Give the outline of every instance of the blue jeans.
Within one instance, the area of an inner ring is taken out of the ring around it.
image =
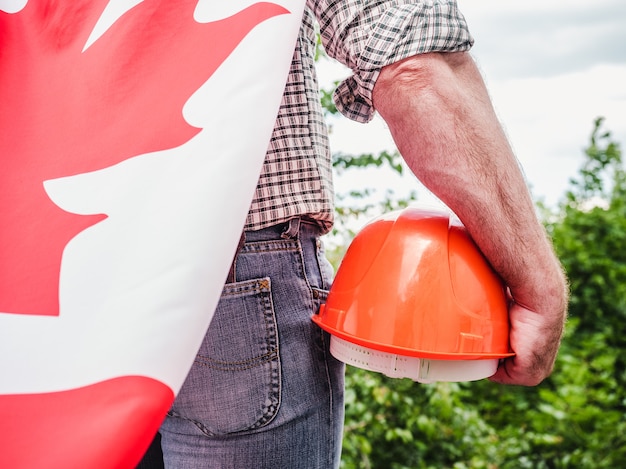
[[[339,466],[343,421],[343,380],[344,366],[329,354],[329,336],[311,322],[311,317],[325,300],[332,276],[332,268],[324,256],[318,229],[312,224],[296,218],[285,224],[245,234],[245,242],[234,260],[230,278],[225,286],[216,312],[192,368],[161,429],[165,466],[174,469],[218,468],[247,469],[328,469]]]

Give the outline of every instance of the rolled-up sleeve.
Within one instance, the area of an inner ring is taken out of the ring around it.
[[[343,115],[360,122],[368,122],[373,118],[375,111],[372,104],[372,91],[381,68],[414,55],[430,52],[452,52],[469,50],[473,43],[466,22],[455,1],[379,0],[309,0],[308,5],[314,12],[320,25],[321,37],[327,54],[352,69],[352,75],[339,84],[334,94],[335,104]]]

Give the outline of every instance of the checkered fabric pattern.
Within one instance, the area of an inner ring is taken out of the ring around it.
[[[323,43],[327,54],[350,68],[353,74],[340,84],[334,94],[335,104],[342,114],[361,123],[373,119],[372,90],[381,67],[420,53],[464,51],[469,49],[473,43],[465,21],[454,1],[380,0],[307,0],[307,5],[277,120],[245,226],[245,230],[255,230],[283,222],[296,216],[305,216],[318,222],[324,231],[329,231],[333,220],[333,193],[331,160],[326,127],[319,99],[314,57],[316,39],[314,21],[318,22]]]

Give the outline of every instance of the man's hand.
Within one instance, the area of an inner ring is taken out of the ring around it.
[[[512,301],[509,311],[509,316],[511,324],[510,335],[511,346],[517,355],[506,359],[501,362],[496,373],[489,380],[503,384],[513,384],[531,386],[537,385],[552,372],[562,333],[563,320],[558,316],[551,317],[545,314],[540,314],[530,310]]]

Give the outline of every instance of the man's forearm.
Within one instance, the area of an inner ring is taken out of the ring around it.
[[[472,58],[466,53],[434,53],[413,57],[382,69],[374,90],[374,106],[387,123],[399,150],[416,176],[457,214],[487,258],[507,283],[515,300],[529,311],[524,319],[533,321],[532,312],[539,314],[537,328],[550,330],[538,332],[552,337],[558,346],[566,305],[567,288],[563,273],[543,228],[537,218],[532,200],[517,161],[494,111],[482,78]]]

